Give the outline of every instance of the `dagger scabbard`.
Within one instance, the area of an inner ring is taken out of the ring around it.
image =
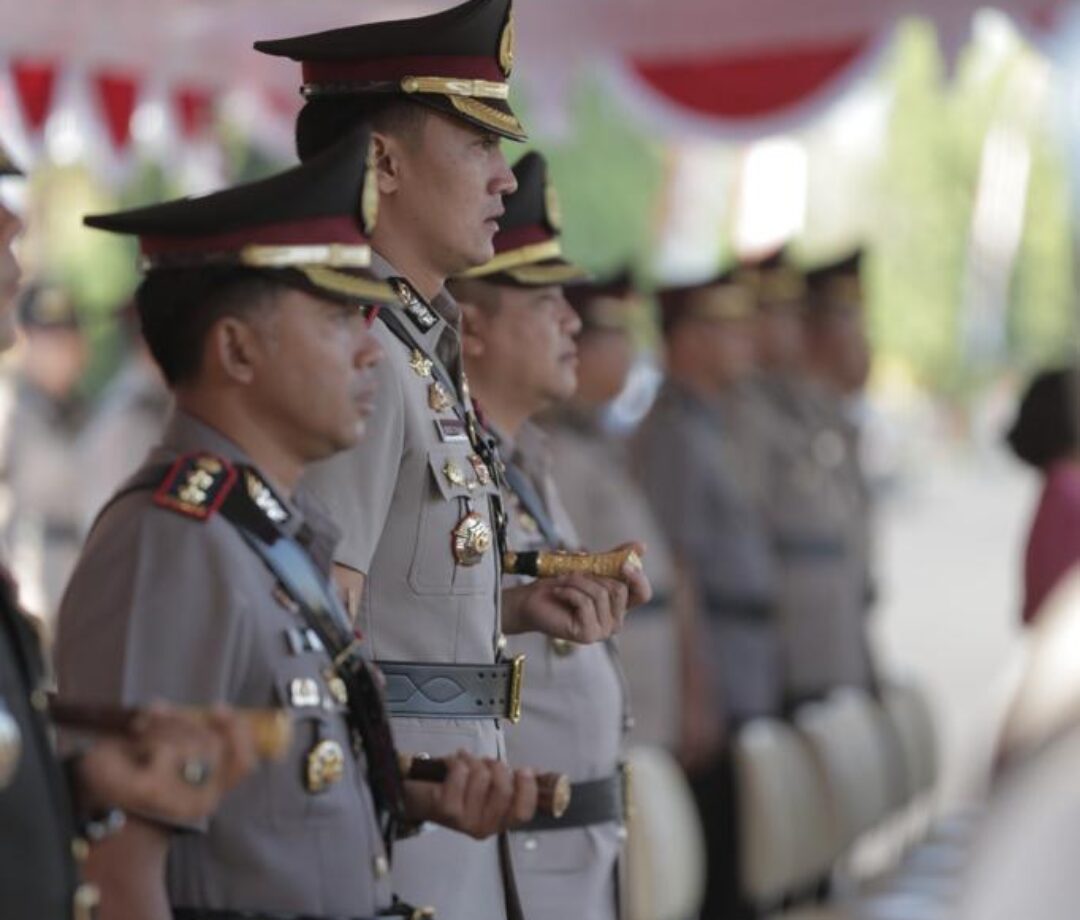
[[[628,567],[638,570],[642,568],[641,560],[634,548],[629,548],[600,554],[553,551],[525,552],[505,552],[503,558],[504,574],[521,575],[542,578],[561,576],[577,572],[584,574],[621,580],[625,578],[624,570]]]
[[[538,795],[537,811],[545,816],[560,818],[565,812],[571,800],[571,785],[566,775],[554,773],[546,773],[537,775]],[[445,760],[434,758],[422,758],[400,753],[398,754],[402,772],[406,779],[436,783],[443,782],[448,774],[448,766]]]

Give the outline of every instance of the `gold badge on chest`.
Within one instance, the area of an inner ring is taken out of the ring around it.
[[[429,407],[436,412],[445,412],[453,408],[454,402],[450,394],[442,384],[436,381],[431,384],[429,388],[428,395]]]
[[[479,564],[492,544],[492,529],[483,517],[475,512],[470,512],[456,525],[452,533],[453,557],[460,566],[471,566]]]
[[[444,475],[449,483],[453,486],[460,488],[467,487],[468,484],[463,471],[453,460],[447,460],[443,468]]]
[[[484,460],[478,454],[473,454],[469,456],[469,461],[472,466],[478,482],[481,486],[486,486],[490,484],[491,480],[490,470]]]
[[[324,740],[317,743],[307,755],[305,766],[305,787],[309,793],[317,794],[325,791],[343,778],[345,767],[345,754],[340,744],[333,740]]]
[[[418,349],[414,349],[411,353],[409,364],[410,368],[420,377],[426,379],[431,377],[433,368],[433,361]]]

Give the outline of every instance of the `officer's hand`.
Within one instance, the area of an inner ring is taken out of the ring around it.
[[[604,640],[620,630],[626,611],[628,589],[621,581],[577,573],[538,579],[528,584],[508,589],[503,592],[504,607],[503,626],[507,633],[540,632],[556,638],[586,644]]]
[[[620,577],[628,589],[627,608],[632,609],[637,606],[648,603],[652,598],[653,594],[650,582],[641,566],[628,563],[623,566]],[[646,551],[645,544],[633,542],[620,545],[615,548],[615,552],[632,549],[639,559],[644,558]]]
[[[446,759],[449,769],[447,777],[442,783],[405,781],[405,789],[408,818],[415,821],[431,821],[466,834],[476,839],[483,839],[529,821],[535,814],[537,802],[537,785],[535,775],[529,769],[514,769],[496,760],[476,758],[460,750]]]
[[[129,734],[122,738],[102,738],[80,757],[76,773],[82,809],[89,812],[112,806],[171,822],[186,823],[208,816],[216,808],[223,794],[254,769],[257,758],[250,722],[228,707],[215,707],[203,714],[181,711],[157,703],[139,715]]]

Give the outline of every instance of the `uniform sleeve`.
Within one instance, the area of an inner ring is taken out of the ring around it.
[[[395,490],[404,444],[404,396],[391,349],[401,349],[397,341],[379,337],[387,354],[377,367],[378,390],[374,409],[359,443],[352,448],[312,466],[303,479],[302,487],[325,508],[343,535],[335,555],[337,562],[363,573],[368,572],[383,531]]]
[[[202,523],[151,505],[144,494],[117,502],[96,528],[76,568],[61,605],[56,646],[57,679],[61,695],[85,702],[140,706],[155,700],[198,705],[221,701],[242,703],[240,683],[252,638],[250,623],[251,605],[255,600],[243,579],[246,548],[239,535],[220,517]]]

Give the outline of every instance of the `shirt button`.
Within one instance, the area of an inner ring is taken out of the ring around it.
[[[537,850],[539,845],[537,838],[533,837],[527,837],[523,843],[523,848],[528,852],[532,852]]]
[[[374,874],[377,879],[385,878],[388,875],[390,868],[388,860],[385,855],[380,854],[374,858],[373,865]]]
[[[498,636],[496,643],[496,647],[497,651],[502,652],[507,648],[508,642],[507,636],[501,633]]]

